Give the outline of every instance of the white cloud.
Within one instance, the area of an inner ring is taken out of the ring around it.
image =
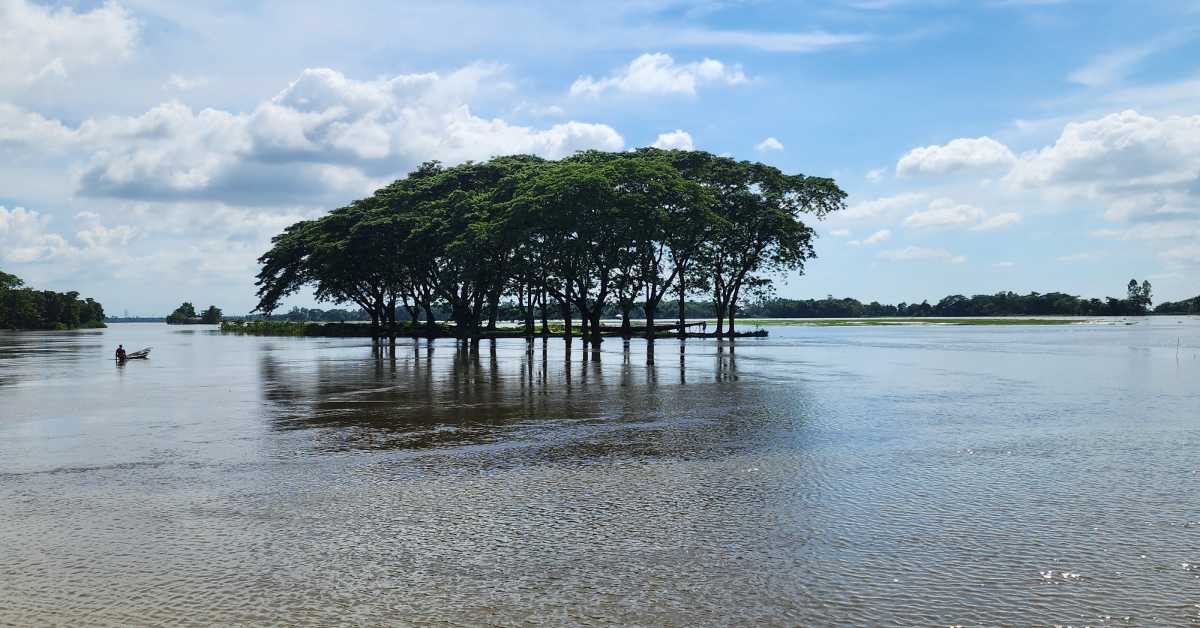
[[[1160,119],[1142,115],[1131,109],[1094,120],[1067,124],[1055,144],[1022,157],[1009,177],[1010,182],[1024,186],[1060,186],[1085,196],[1112,189],[1185,184],[1195,181],[1200,170],[1200,116],[1176,116]]]
[[[869,41],[871,36],[860,33],[829,33],[821,31],[805,32],[777,32],[725,30],[686,29],[681,31],[667,34],[668,38],[679,44],[711,46],[735,46],[771,52],[798,53],[808,53],[834,48],[844,47]]]
[[[73,129],[39,116],[0,108],[0,137],[36,150],[43,144],[65,143],[90,156],[78,167],[78,190],[85,195],[153,199],[210,198],[232,203],[273,204],[295,201],[316,203],[359,196],[430,158],[452,163],[504,154],[529,153],[557,159],[583,149],[621,150],[624,146],[623,137],[607,125],[569,121],[538,129],[473,115],[467,100],[480,90],[493,86],[501,67],[475,65],[446,75],[416,74],[360,82],[329,69],[308,69],[280,93],[245,114],[206,108],[197,112],[178,102],[165,103],[137,116],[90,119]]]
[[[879,252],[878,258],[894,261],[921,261],[926,260],[941,261],[956,264],[966,263],[967,257],[960,255],[955,255],[944,249],[939,249],[910,246],[905,248]]]
[[[122,7],[110,1],[89,11],[78,12],[69,7],[53,8],[23,0],[0,0],[0,60],[0,89],[26,86],[45,79],[70,77],[79,70],[130,56],[137,42],[139,29],[137,21]]]
[[[75,234],[75,243],[70,242],[64,236],[49,229],[50,218],[19,206],[12,209],[0,206],[0,261],[21,264],[54,260],[59,263],[88,262],[115,263],[129,259],[122,249],[137,235],[137,229],[128,225],[109,227],[103,225],[97,213],[81,212],[76,217],[78,228]]]
[[[875,232],[863,240],[852,240],[847,243],[853,246],[866,245],[872,245],[884,242],[890,239],[892,235],[892,231],[885,229]]]
[[[167,88],[181,91],[185,91],[198,88],[207,85],[210,80],[206,77],[201,76],[193,77],[188,77],[178,74],[171,74],[165,86]]]
[[[0,102],[0,146],[7,144],[21,146],[32,146],[44,151],[57,150],[76,140],[76,132],[58,121],[46,118],[39,114],[25,111],[8,103]]]
[[[784,150],[784,146],[780,141],[773,137],[767,137],[755,146],[755,150],[761,152],[776,151],[780,151]]]
[[[888,217],[898,211],[903,211],[923,201],[928,197],[922,193],[902,193],[896,195],[878,198],[863,202],[851,204],[847,209],[834,215],[835,219],[863,220]]]
[[[1023,155],[1005,181],[1016,190],[1039,192],[1049,203],[1085,202],[1103,209],[1106,219],[1123,223],[1134,239],[1154,239],[1147,236],[1168,237],[1173,233],[1194,233],[1200,225],[1200,115],[1155,118],[1127,110],[1097,119],[1067,124],[1053,145]]]
[[[830,231],[830,235],[837,237],[847,237],[851,234],[850,230],[846,229],[834,229]]]
[[[708,58],[698,62],[679,64],[670,55],[663,53],[647,53],[639,56],[627,65],[619,68],[607,77],[596,79],[591,76],[581,76],[570,86],[570,95],[575,96],[597,96],[610,91],[635,95],[695,95],[699,87],[719,85],[732,86],[748,82],[748,78],[739,65],[730,66],[720,61]]]
[[[883,180],[887,172],[887,168],[878,168],[869,170],[865,176],[866,180],[871,183],[878,183]]]
[[[1011,166],[1017,159],[1007,146],[989,137],[961,138],[955,139],[944,145],[934,145],[916,148],[904,155],[897,163],[896,170],[898,175],[941,175],[966,170],[983,170]]]
[[[992,264],[992,267],[997,268],[1011,268],[1016,266],[1015,262],[1007,261],[1000,261]]]
[[[678,129],[672,132],[659,134],[652,146],[656,148],[665,149],[694,150],[694,144],[693,139],[690,134],[682,130]]]
[[[934,199],[927,209],[910,214],[903,222],[906,227],[915,228],[940,227],[964,227],[981,223],[986,218],[986,212],[980,208],[965,204],[956,203],[948,199]]]
[[[978,231],[998,229],[1013,225],[1021,221],[1023,216],[1016,212],[1005,212],[988,218],[971,228]]]

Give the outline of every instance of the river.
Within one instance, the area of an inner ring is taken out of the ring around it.
[[[484,340],[476,351],[460,351],[453,341],[401,341],[394,356],[375,357],[363,339],[227,337],[210,328],[127,323],[87,332],[0,333],[0,625],[285,624],[997,625],[1004,624],[1183,625],[1200,623],[1200,319],[1164,317],[1047,327],[771,327],[768,339],[604,342],[599,354],[560,341]],[[110,358],[118,342],[130,350],[153,346],[152,358],[118,365]]]

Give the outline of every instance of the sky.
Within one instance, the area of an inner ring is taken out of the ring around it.
[[[589,3],[444,0],[433,2],[170,1],[48,2],[0,0],[0,268],[39,288],[75,290],[102,302],[110,314],[163,315],[185,300],[242,314],[253,308],[256,259],[285,226],[363,197],[430,159],[453,163],[518,152],[558,158],[582,149],[691,148],[769,163],[789,173],[834,177],[848,195],[848,209],[814,224],[818,258],[778,282],[779,297],[821,298],[828,294],[885,302],[935,300],[949,294],[1062,291],[1087,297],[1120,296],[1129,278],[1150,279],[1158,302],[1200,295],[1200,1],[1046,0],[637,0]]]

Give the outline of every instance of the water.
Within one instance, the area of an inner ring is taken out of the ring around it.
[[[79,333],[0,333],[0,624],[531,624],[1188,625],[1200,617],[1200,320],[1159,317],[1145,322],[1063,327],[773,327],[767,340],[657,342],[651,356],[644,341],[607,340],[598,356],[560,342],[484,341],[477,352],[458,351],[452,341],[402,343],[393,358],[376,359],[362,340],[231,337],[207,329],[128,324]],[[131,349],[154,346],[151,360],[117,365],[110,358],[118,341]]]

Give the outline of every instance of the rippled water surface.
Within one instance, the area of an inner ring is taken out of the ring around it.
[[[394,356],[376,357],[362,340],[231,337],[203,328],[116,324],[101,332],[0,334],[0,624],[595,624],[964,625],[1029,624],[1186,625],[1200,622],[1200,320],[1159,318],[1065,327],[772,327],[769,340],[604,343],[602,352],[566,351],[561,341],[500,340],[463,352],[451,341],[401,343]],[[151,360],[115,365],[110,356],[118,341],[131,349],[154,346]]]

